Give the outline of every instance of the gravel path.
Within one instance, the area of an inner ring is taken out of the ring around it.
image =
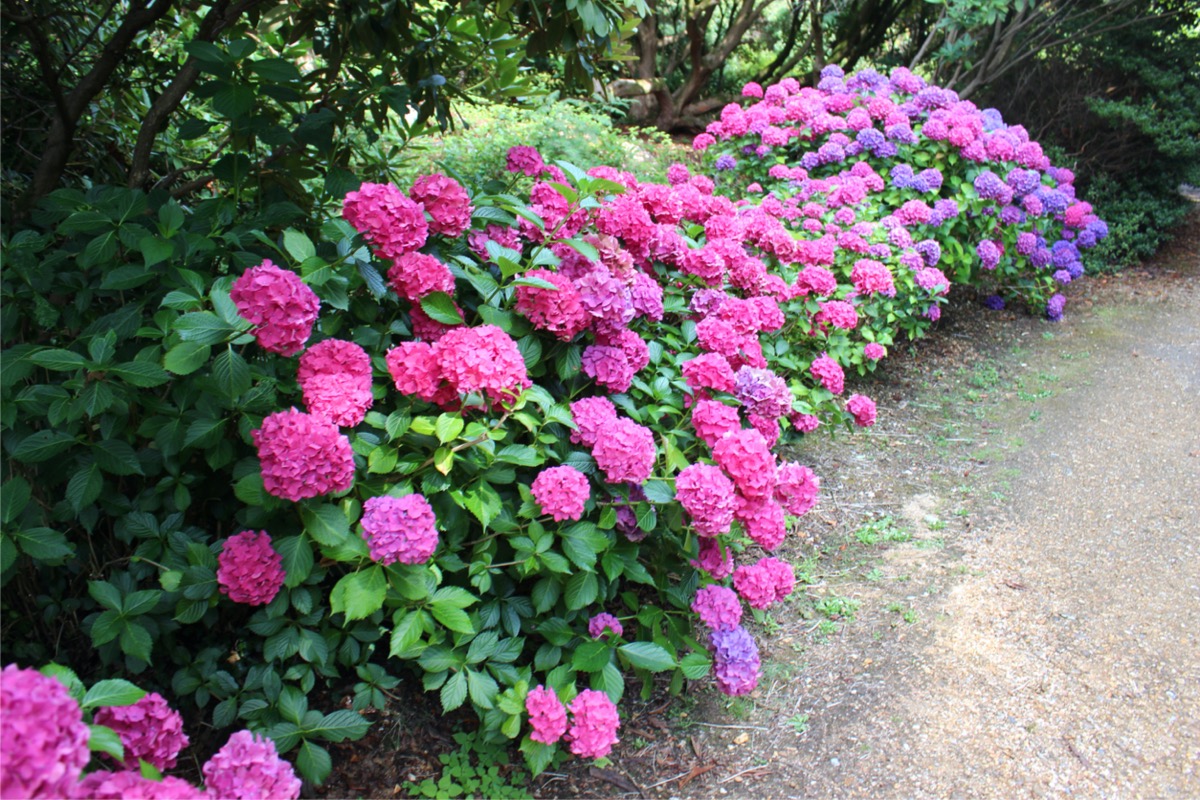
[[[854,714],[842,714],[786,754],[760,792],[815,797],[1200,797],[1200,404],[1200,289],[1195,258],[1190,271],[1167,286],[1129,291],[1086,314],[1070,334],[1069,348],[1087,357],[1069,365],[1062,390],[1008,416],[993,438],[1017,443],[990,468],[991,481],[1002,483],[1002,499],[955,542],[960,575],[928,606],[935,622],[888,653],[898,667],[878,681],[862,680],[863,703],[848,700]],[[1023,358],[1046,365],[1072,351],[1040,342]]]

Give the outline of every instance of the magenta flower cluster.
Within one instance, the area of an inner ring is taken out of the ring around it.
[[[590,489],[587,477],[574,467],[563,465],[542,470],[533,481],[530,488],[534,498],[542,508],[543,512],[551,516],[555,521],[578,520],[582,517],[586,503],[590,495]]]
[[[610,631],[612,635],[619,638],[624,635],[624,629],[620,621],[613,615],[606,612],[602,612],[593,616],[589,621],[588,627],[589,635],[594,639],[600,639],[605,635],[606,631]]]
[[[580,757],[596,759],[606,757],[618,740],[616,733],[619,727],[619,717],[616,707],[606,693],[586,688],[578,694],[570,704],[571,724],[565,736],[570,745],[571,752]]]
[[[289,356],[301,350],[310,335],[319,310],[320,302],[315,293],[293,272],[279,268],[268,260],[264,260],[260,265],[250,268],[233,283],[230,295],[240,315],[255,326],[253,333],[259,345],[268,351]]]
[[[280,757],[274,743],[266,737],[244,730],[233,734],[224,746],[217,751],[203,767],[202,772],[210,796],[235,800],[259,800],[263,798],[278,798],[282,800],[295,800],[299,797],[302,786],[291,765]]]
[[[301,388],[307,410],[313,416],[328,420],[339,426],[352,427],[360,424],[373,403],[372,388],[372,369],[369,356],[357,343],[336,339],[328,339],[309,348],[301,355],[297,372],[297,381]]]
[[[235,602],[251,605],[264,605],[272,601],[287,578],[282,567],[282,557],[272,546],[271,539],[267,532],[243,531],[226,539],[218,559],[217,580],[221,592]]]
[[[294,502],[319,495],[346,491],[354,482],[354,460],[349,441],[334,422],[293,409],[272,413],[264,419],[261,427],[251,433],[260,459],[264,488],[268,493]]]
[[[435,516],[432,507],[422,494],[410,494],[402,497],[382,496],[370,498],[364,503],[361,521],[363,536],[367,543],[372,560],[385,565],[396,563],[409,564],[423,564],[431,558],[438,545],[438,535]]]
[[[161,772],[174,768],[179,754],[190,740],[183,731],[183,720],[179,713],[171,708],[165,699],[159,693],[148,693],[133,705],[117,707],[104,707],[97,710],[94,716],[94,724],[108,726],[118,734],[124,748],[125,758],[123,766],[127,769],[137,769],[139,759],[145,760]]]
[[[10,664],[0,672],[0,798],[72,798],[81,773],[91,757],[88,747],[89,733],[78,704],[72,699],[64,685],[54,678]]]

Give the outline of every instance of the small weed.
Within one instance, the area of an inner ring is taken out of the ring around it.
[[[938,531],[946,528],[947,523],[936,515],[931,514],[924,517],[924,522],[927,528],[932,531]]]
[[[1056,334],[1047,331],[1042,333],[1042,338],[1045,340],[1052,340]]]
[[[1061,377],[1052,373],[1044,372],[1038,372],[1038,378],[1043,381],[1049,383],[1055,383],[1061,380]]]
[[[911,576],[907,575],[900,575],[902,576],[897,576],[896,581],[901,583],[905,583],[911,581]]]
[[[940,549],[945,547],[945,540],[941,537],[933,537],[933,538],[918,540],[914,542],[914,546],[920,549]]]
[[[882,571],[877,568],[872,568],[864,577],[865,580],[871,582],[877,582],[883,579],[884,575]]]
[[[1041,410],[1036,410],[1031,412],[1029,416],[1030,421],[1037,422],[1041,418],[1042,414]]]
[[[404,788],[413,795],[432,798],[449,797],[526,798],[530,796],[528,790],[520,787],[528,786],[529,774],[523,767],[511,765],[506,744],[487,742],[479,732],[454,734],[454,739],[459,745],[458,750],[438,756],[443,768],[439,779],[428,778],[419,783],[407,782]]]
[[[875,545],[881,542],[905,542],[911,540],[911,534],[895,526],[893,518],[889,516],[884,516],[865,524],[856,531],[855,535],[858,541],[865,545]]]
[[[727,712],[736,719],[744,720],[749,718],[752,714],[754,710],[754,704],[749,700],[743,697],[732,697],[727,700],[725,706]]]
[[[909,624],[914,624],[918,619],[916,612],[910,608],[906,608],[901,602],[892,602],[887,605],[885,610],[892,613],[900,614],[902,619]]]
[[[1089,351],[1083,351],[1079,352],[1064,352],[1060,354],[1060,358],[1064,360],[1089,359],[1091,356]]]
[[[805,714],[797,714],[786,721],[797,734],[804,734],[810,729],[809,719],[809,715]]]
[[[856,612],[861,604],[858,600],[833,595],[821,598],[814,603],[815,610],[831,620],[840,619],[853,620]]]
[[[1016,393],[1019,399],[1026,402],[1035,402],[1039,400],[1048,398],[1053,396],[1053,390],[1046,389],[1036,392],[1027,392],[1021,389]]]
[[[968,379],[969,384],[980,389],[988,389],[996,387],[1000,384],[1000,376],[995,364],[989,361],[985,361],[976,367]]]
[[[814,639],[817,643],[824,643],[828,641],[829,637],[838,631],[839,627],[837,623],[830,620],[821,620],[818,624],[815,634]]]

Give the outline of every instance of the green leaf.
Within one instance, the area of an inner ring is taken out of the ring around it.
[[[555,745],[551,745],[532,740],[527,734],[521,743],[520,749],[523,754],[533,776],[538,776],[550,766],[558,749]]]
[[[151,267],[169,259],[174,255],[174,247],[173,243],[152,234],[141,237],[138,243],[138,248],[143,253],[145,267]]]
[[[316,726],[302,728],[303,733],[310,735],[316,735],[328,741],[335,742],[342,742],[348,739],[354,741],[363,738],[370,726],[370,722],[354,711],[348,710],[340,710],[324,715]]]
[[[119,643],[123,652],[147,662],[151,661],[152,638],[146,628],[139,624],[126,621],[120,635]]]
[[[12,539],[6,534],[0,532],[0,574],[6,573],[15,562],[19,555],[18,549]]]
[[[106,373],[120,378],[130,385],[141,388],[151,388],[167,382],[172,378],[163,368],[156,364],[148,362],[132,361],[106,368]]]
[[[398,657],[415,646],[424,632],[420,622],[420,612],[412,611],[408,612],[396,612],[404,614],[394,626],[390,641],[389,653],[391,657]]]
[[[474,634],[475,630],[468,614],[460,608],[444,603],[432,603],[430,609],[435,619],[448,629],[459,633]]]
[[[111,583],[104,581],[88,581],[88,593],[98,604],[107,609],[119,612],[123,606],[119,590]]]
[[[94,502],[99,496],[103,486],[103,478],[97,464],[93,461],[86,464],[72,476],[67,485],[65,495],[76,515],[85,507]]]
[[[364,619],[382,608],[386,594],[387,584],[383,568],[376,564],[357,572],[348,574],[338,581],[331,593],[330,601],[332,613],[344,613],[346,621]]]
[[[145,696],[146,692],[128,681],[121,679],[108,679],[99,681],[87,691],[80,705],[82,709],[86,710],[104,707],[115,707],[128,706],[137,702]]]
[[[255,94],[253,88],[247,85],[227,83],[212,96],[212,108],[215,113],[229,119],[235,119],[248,116],[254,108]]]
[[[148,613],[157,605],[162,596],[162,591],[155,589],[133,591],[124,597],[121,604],[121,615],[128,617],[137,616]]]
[[[655,672],[659,672],[674,668],[677,664],[675,660],[665,648],[658,644],[651,642],[638,641],[621,645],[618,650],[626,657],[635,668],[642,668]]]
[[[565,588],[565,601],[569,610],[579,610],[594,602],[598,594],[598,581],[596,575],[590,572],[577,572],[569,579]]]
[[[544,457],[533,448],[525,445],[507,445],[497,452],[496,456],[497,460],[521,466],[538,466],[544,462]]]
[[[106,726],[92,724],[88,724],[89,734],[88,747],[91,752],[99,752],[108,754],[119,762],[124,762],[124,749],[119,735],[114,731]]]
[[[437,419],[435,425],[435,432],[440,443],[447,443],[457,438],[463,431],[465,424],[461,416],[457,414],[443,413]]]
[[[343,543],[350,533],[349,521],[345,513],[338,506],[326,504],[315,506],[304,506],[299,510],[305,530],[316,542],[325,547],[336,547]]]
[[[24,463],[41,463],[61,453],[71,447],[76,442],[75,438],[63,431],[55,430],[43,430],[32,434],[23,439],[12,452],[13,458]]]
[[[675,498],[675,492],[671,484],[664,481],[650,480],[644,484],[643,489],[649,502],[661,504],[665,504],[673,502]]]
[[[204,311],[184,314],[173,323],[173,329],[183,341],[199,344],[212,345],[225,342],[238,332],[238,329],[223,320],[211,312]]]
[[[120,476],[135,475],[144,475],[140,462],[134,449],[128,442],[117,439],[106,439],[95,443],[92,448],[92,453],[98,466],[107,473]]]
[[[283,234],[283,248],[297,264],[302,263],[316,255],[316,249],[309,237],[305,233],[289,227]]]
[[[697,652],[693,652],[685,656],[680,661],[680,668],[685,677],[692,680],[702,679],[708,676],[711,670],[712,664],[711,658],[706,654]]]
[[[289,588],[293,588],[303,583],[311,573],[314,563],[314,557],[312,547],[304,534],[282,538],[273,545],[281,557],[286,576],[284,585]]]
[[[615,664],[611,662],[605,665],[599,676],[593,676],[593,688],[597,688],[605,692],[614,704],[619,703],[623,695],[625,687],[624,677]]]
[[[31,486],[24,478],[18,476],[12,478],[0,486],[0,521],[6,524],[16,520],[28,503],[31,496]]]
[[[461,707],[465,701],[468,691],[467,679],[464,673],[460,671],[451,676],[442,687],[440,695],[443,710],[447,713]]]
[[[177,375],[187,375],[193,373],[209,360],[211,349],[209,345],[188,341],[184,341],[168,350],[164,356],[163,365],[166,370]]]
[[[306,739],[302,739],[296,759],[296,767],[304,778],[313,784],[318,785],[322,784],[331,772],[332,766],[330,754],[325,748]]]
[[[20,531],[11,535],[22,551],[34,559],[52,564],[60,562],[74,554],[74,545],[70,544],[63,533],[46,527],[38,527]]]
[[[458,312],[451,298],[444,292],[434,292],[422,298],[420,304],[423,311],[433,320],[448,325],[461,325],[463,321]]]
[[[486,710],[492,709],[495,704],[495,699],[499,692],[499,687],[495,680],[488,674],[467,669],[466,671],[470,698],[474,704]]]
[[[266,495],[261,472],[255,472],[243,476],[234,486],[234,494],[237,499],[250,506],[262,506],[266,499]]]
[[[66,666],[52,662],[39,669],[40,673],[57,680],[67,688],[69,694],[77,703],[84,697],[85,687],[75,672]]]
[[[515,279],[511,285],[538,288],[553,291],[558,291],[558,286],[547,280],[541,278],[528,276]],[[551,251],[542,251],[546,253]]]
[[[572,661],[572,665],[577,672],[596,672],[601,670],[611,661],[611,648],[605,641],[595,640],[589,640],[582,643],[575,649]]]
[[[46,349],[27,356],[28,360],[52,371],[72,371],[84,367],[89,362],[83,356],[65,349]]]
[[[464,588],[453,586],[447,586],[438,589],[431,599],[432,603],[464,609],[479,601],[477,597]]]
[[[249,366],[241,355],[227,345],[226,350],[218,354],[213,363],[212,374],[218,386],[224,395],[230,399],[236,399],[251,388],[252,380]]]

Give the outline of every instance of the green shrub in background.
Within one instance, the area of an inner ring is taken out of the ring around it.
[[[459,124],[454,132],[413,142],[405,153],[405,158],[393,172],[396,182],[406,183],[445,164],[470,185],[480,186],[504,173],[508,149],[518,142],[537,148],[547,161],[563,160],[577,164],[608,164],[629,171],[644,181],[665,182],[668,164],[688,155],[688,149],[673,146],[668,135],[656,130],[637,130],[636,135],[613,124],[611,117],[592,103],[551,93],[534,106],[524,106],[484,103],[461,107],[457,116]]]

